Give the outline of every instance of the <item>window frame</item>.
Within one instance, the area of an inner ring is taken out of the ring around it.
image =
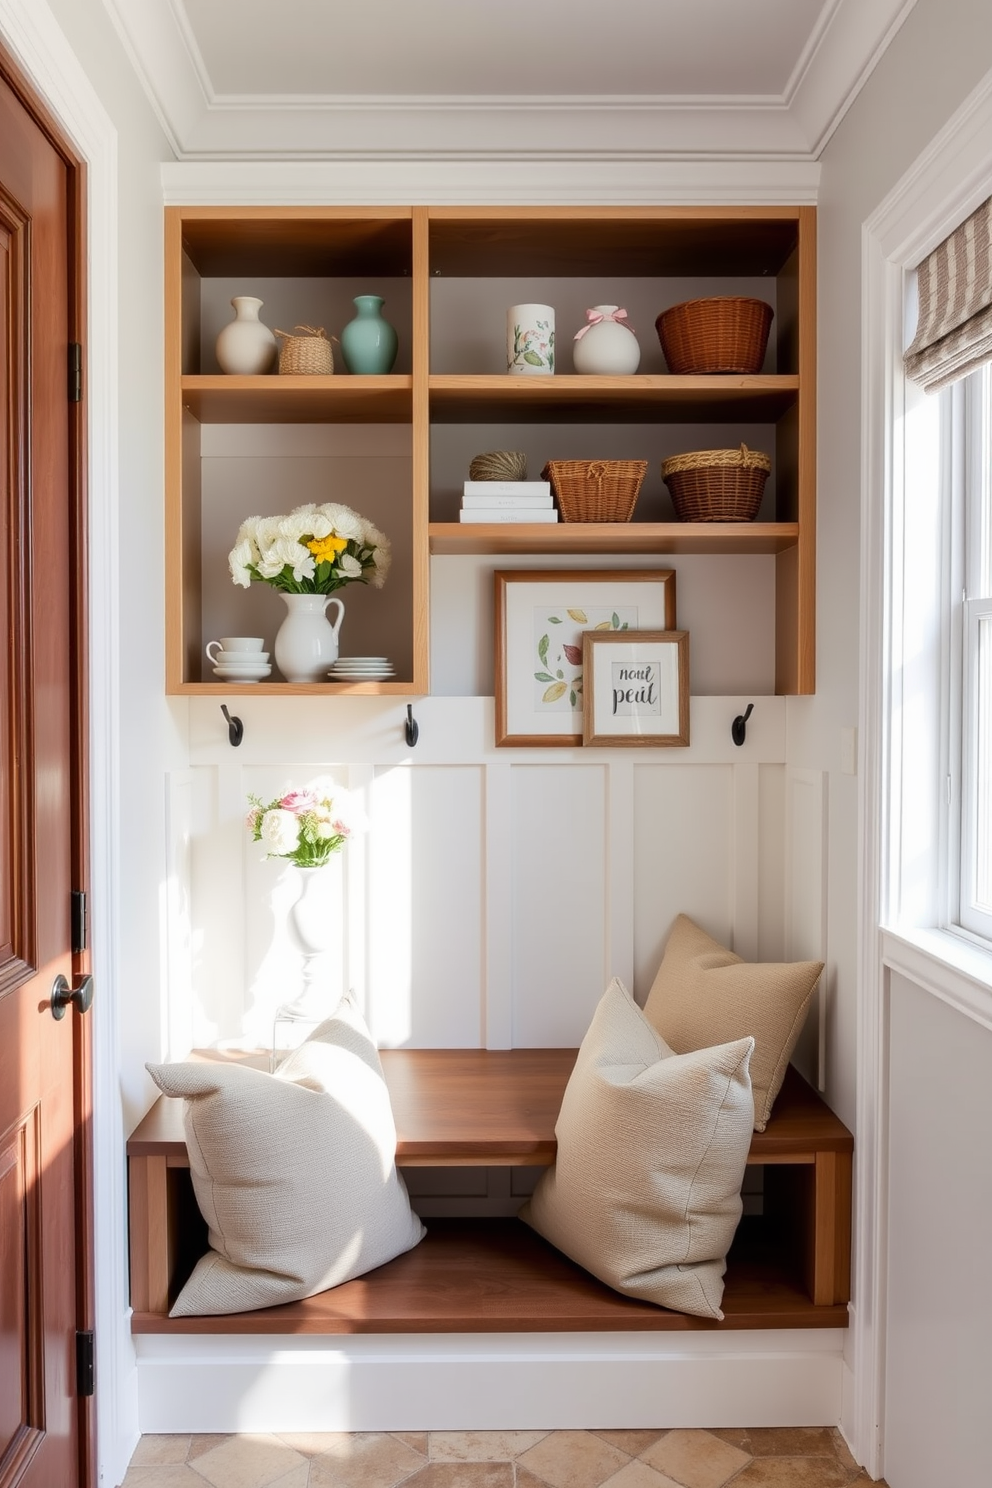
[[[948,438],[951,540],[948,576],[950,635],[947,698],[949,777],[947,839],[947,929],[992,948],[992,886],[989,882],[989,808],[992,801],[992,760],[988,746],[992,731],[992,561],[989,554],[992,529],[992,369],[987,364],[951,388]],[[984,623],[989,626],[983,652],[980,632]],[[981,853],[984,857],[984,887],[982,882]]]

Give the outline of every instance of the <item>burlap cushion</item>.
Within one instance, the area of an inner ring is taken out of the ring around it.
[[[750,1069],[755,1111],[755,1130],[764,1130],[806,1017],[813,992],[823,967],[823,962],[748,963],[716,941],[685,915],[678,916],[670,933],[659,969],[645,1004],[646,1015],[672,1049],[680,1053],[751,1035],[756,1043]]]
[[[274,1075],[243,1066],[206,1061],[146,1066],[165,1095],[185,1098],[185,1130],[195,1196],[209,1229],[210,1252],[199,1260],[169,1316],[233,1313],[301,1299],[365,1273],[416,1245],[426,1231],[410,1208],[405,1185],[395,1167],[396,1131],[378,1053],[357,1008],[348,999],[286,1060]]]
[[[558,1142],[556,1162],[543,1175],[520,1217],[573,1260],[620,1292],[682,1312],[720,1320],[725,1259],[741,1214],[740,1190],[750,1144],[753,1116],[748,1066],[753,1040],[745,1039],[685,1055],[674,1055],[617,978],[613,980],[598,1006],[565,1091],[556,1130]]]

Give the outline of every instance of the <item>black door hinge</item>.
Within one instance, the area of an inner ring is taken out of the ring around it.
[[[71,948],[72,954],[79,954],[87,949],[87,897],[85,891],[71,891]]]
[[[82,348],[80,343],[69,343],[68,350],[68,394],[70,402],[77,403],[82,400]]]
[[[94,1332],[90,1331],[76,1331],[76,1392],[78,1397],[89,1397],[94,1395]]]

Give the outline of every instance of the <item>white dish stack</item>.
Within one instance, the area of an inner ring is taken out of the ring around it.
[[[340,657],[327,674],[332,680],[353,682],[375,680],[385,680],[395,676],[395,670],[389,657]]]

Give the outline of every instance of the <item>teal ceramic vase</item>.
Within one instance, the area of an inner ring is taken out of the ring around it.
[[[390,372],[396,358],[398,342],[396,330],[382,317],[381,310],[384,299],[370,294],[356,296],[354,301],[358,314],[342,330],[340,340],[342,356],[348,371],[353,374],[382,375]]]

